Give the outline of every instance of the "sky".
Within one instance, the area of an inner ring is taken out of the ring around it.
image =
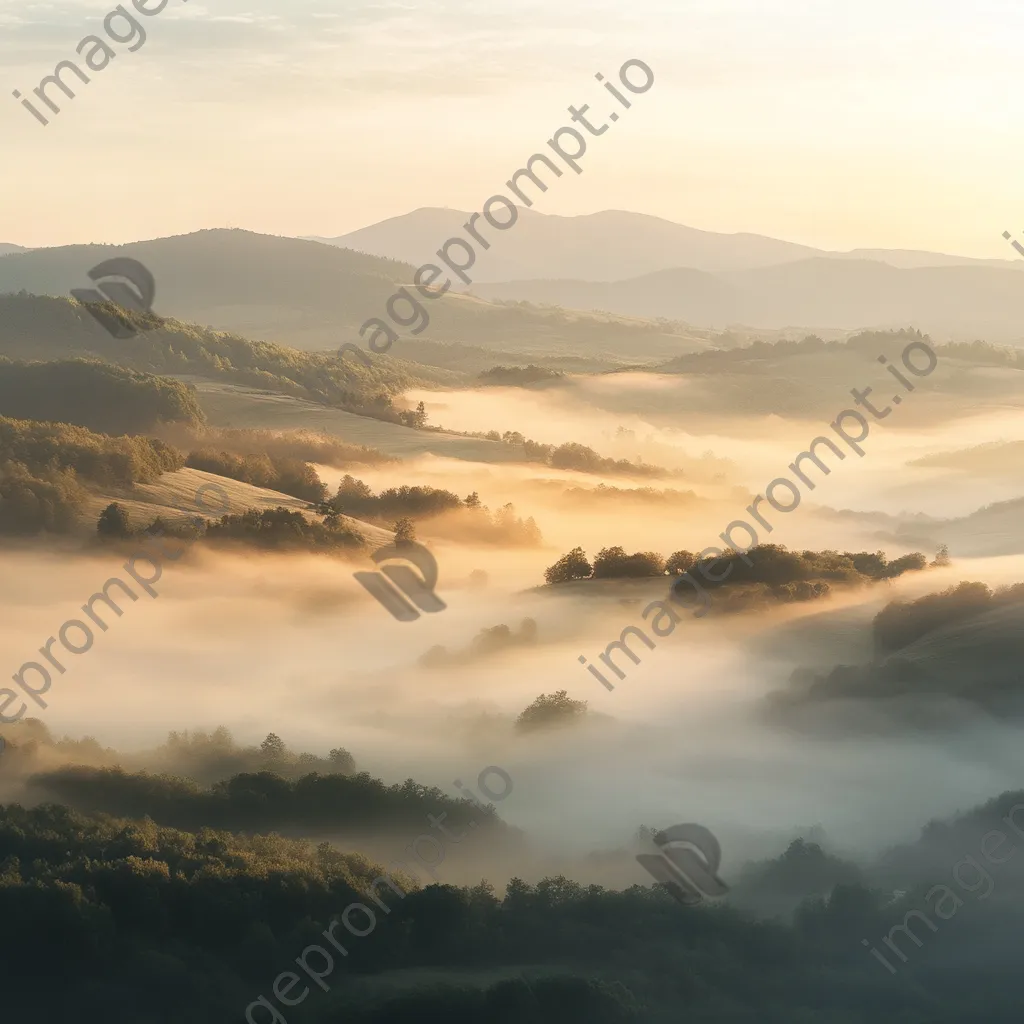
[[[601,118],[619,107],[593,76],[615,81],[625,60],[641,59],[654,71],[655,83],[602,137],[592,139],[579,176],[566,174],[534,207],[541,212],[572,216],[607,209],[635,210],[716,232],[750,231],[829,249],[872,247],[927,249],[981,257],[1015,258],[1001,232],[1024,235],[1024,92],[1018,63],[1024,37],[1024,4],[1006,0],[634,0],[627,4],[602,0],[427,0],[368,3],[357,0],[170,0],[161,12],[139,19],[148,38],[136,51],[110,40],[116,57],[76,92],[44,128],[10,93],[28,95],[60,60],[75,59],[78,41],[102,30],[111,0],[0,1],[0,65],[7,89],[0,104],[0,241],[35,246],[85,242],[122,242],[215,227],[239,227],[273,234],[334,236],[425,205],[476,210],[569,119],[568,105],[589,103]]]

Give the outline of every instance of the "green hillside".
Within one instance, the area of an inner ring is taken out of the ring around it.
[[[392,397],[411,387],[452,380],[451,372],[417,367],[386,357],[376,357],[368,367],[352,356],[339,361],[335,353],[311,354],[184,323],[120,311],[118,315],[138,332],[126,340],[115,338],[97,323],[85,307],[71,299],[26,295],[0,295],[0,357],[56,360],[71,357],[97,358],[147,373],[189,375],[247,385],[394,422],[412,422],[414,415],[394,409]]]
[[[192,389],[179,381],[113,366],[99,361],[73,360],[30,363],[12,361],[0,356],[0,416],[29,420],[72,423],[104,434],[145,433],[163,424],[175,423],[193,427],[202,424],[205,418]]]

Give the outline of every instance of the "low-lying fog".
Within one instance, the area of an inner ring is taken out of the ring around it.
[[[903,579],[764,614],[691,619],[651,650],[610,693],[582,669],[579,655],[595,660],[653,597],[539,593],[544,568],[572,546],[672,551],[703,549],[784,468],[822,426],[779,422],[756,437],[700,436],[653,426],[638,415],[612,425],[594,409],[568,407],[561,392],[490,391],[426,396],[433,421],[457,429],[516,429],[542,442],[581,441],[606,456],[636,458],[680,468],[709,450],[732,461],[726,479],[604,480],[609,486],[693,490],[696,497],[660,504],[628,498],[581,501],[563,493],[599,480],[528,465],[476,465],[432,457],[351,472],[376,488],[421,483],[479,494],[492,509],[508,501],[538,521],[546,547],[505,550],[432,540],[446,612],[398,623],[352,580],[353,565],[330,557],[192,553],[177,563],[166,562],[156,598],[129,602],[84,655],[68,655],[36,715],[57,735],[89,736],[124,751],[156,746],[169,731],[226,725],[240,742],[258,742],[272,730],[298,751],[348,747],[360,767],[391,782],[410,776],[457,796],[452,779],[473,783],[484,766],[498,765],[512,776],[515,791],[498,807],[503,818],[527,831],[542,857],[569,857],[627,844],[638,826],[698,821],[723,841],[725,874],[751,856],[775,855],[796,831],[820,825],[839,852],[862,855],[915,835],[928,819],[971,806],[1020,783],[1020,730],[978,716],[943,734],[822,736],[772,725],[764,712],[764,695],[786,687],[793,669],[862,662],[871,658],[870,619],[893,596],[928,593],[967,578],[997,584],[1024,580],[1024,557],[966,561]],[[944,424],[931,431],[874,428],[864,458],[849,457],[817,489],[819,504],[856,510],[961,515],[1003,496],[997,484],[943,491],[934,472],[906,469],[909,458],[990,440],[1024,438],[1024,417],[993,414],[983,420]],[[12,674],[42,646],[123,563],[114,555],[59,555],[28,547],[10,554],[0,589],[0,648]],[[872,525],[820,516],[809,503],[780,520],[772,541],[803,547],[900,551],[873,538]],[[514,717],[540,694],[564,689],[596,714],[577,727],[524,736],[513,730]],[[515,629],[528,616],[538,622],[538,642],[433,668],[418,663],[434,645],[464,652],[481,629],[504,623]],[[471,866],[499,883],[530,868],[491,863]],[[489,577],[483,589],[470,583],[470,573],[481,568]],[[633,441],[615,435],[619,425],[636,432]],[[342,473],[324,469],[332,490]]]
[[[409,401],[424,401],[431,423],[462,431],[518,430],[533,440],[557,444],[570,439],[591,446],[607,457],[643,460],[679,472],[681,480],[647,481],[651,486],[687,488],[723,473],[729,481],[759,494],[774,477],[787,474],[787,467],[813,438],[829,431],[830,418],[803,421],[772,416],[719,418],[714,432],[700,432],[692,424],[705,424],[706,418],[679,413],[677,418],[644,413],[643,395],[651,392],[683,395],[691,383],[684,378],[636,373],[588,379],[583,387],[540,389],[494,388],[449,392],[426,391],[409,393]],[[942,416],[924,427],[905,417],[905,410],[919,398],[914,394],[882,421],[871,423],[862,458],[840,445],[846,457],[816,489],[816,502],[829,506],[891,513],[917,512],[943,518],[964,515],[988,503],[1022,496],[1020,481],[989,479],[983,487],[949,488],[949,474],[906,465],[921,456],[992,442],[1024,439],[1024,416],[1018,411],[996,408],[971,410],[958,419]],[[607,412],[598,401],[614,389],[623,392],[635,403],[633,412]],[[834,416],[855,405],[848,391],[835,388]],[[732,466],[715,465],[711,474],[698,461],[708,452]]]
[[[459,588],[454,582],[481,563],[442,549],[444,613],[398,624],[353,583],[345,564],[309,557],[204,557],[199,565],[168,566],[155,600],[142,596],[81,656],[65,655],[67,673],[55,678],[39,716],[55,734],[90,735],[121,750],[157,745],[170,729],[227,726],[240,741],[256,742],[273,730],[294,748],[322,754],[339,744],[354,752],[360,768],[394,782],[409,776],[457,795],[451,780],[473,781],[484,766],[496,764],[511,774],[516,787],[499,812],[549,852],[576,853],[624,845],[639,825],[695,820],[712,828],[724,843],[727,867],[754,854],[775,853],[794,829],[819,824],[843,852],[864,852],[913,835],[928,818],[972,805],[1019,783],[1019,731],[978,719],[951,736],[823,739],[771,727],[763,718],[762,696],[785,686],[792,669],[861,661],[870,655],[867,627],[871,615],[894,594],[939,588],[961,578],[1024,579],[1024,558],[960,566],[796,611],[719,619],[687,619],[609,693],[582,670],[577,657],[596,657],[626,624],[639,622],[639,604],[517,593],[515,582],[496,572],[485,592]],[[15,671],[119,566],[100,559],[65,561],[25,553],[16,557],[1,590],[0,644]],[[463,650],[479,630],[503,622],[515,627],[527,615],[539,622],[538,644],[439,669],[419,667],[417,659],[434,645]],[[514,717],[539,694],[563,689],[601,715],[581,727],[522,737],[511,728]]]

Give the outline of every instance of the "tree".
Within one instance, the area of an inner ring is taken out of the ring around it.
[[[101,513],[97,522],[97,531],[100,536],[106,539],[124,539],[132,536],[132,530],[127,512],[122,506],[115,502],[107,506]]]
[[[581,547],[576,547],[557,561],[556,563],[545,570],[545,579],[548,584],[554,584],[586,579],[592,575],[593,568]]]
[[[343,748],[332,748],[329,753],[328,758],[334,768],[339,774],[355,774],[356,764],[353,755],[347,750]]]
[[[939,547],[932,565],[934,567],[946,567],[951,564],[951,560],[948,546],[944,544]]]
[[[284,761],[287,750],[285,743],[280,737],[273,733],[269,733],[260,746],[261,753],[267,761],[276,762]]]
[[[685,550],[681,550],[674,553],[668,558],[665,568],[671,574],[682,574],[690,570],[696,564],[696,556],[691,552]]]
[[[587,713],[588,705],[587,701],[577,701],[568,697],[567,691],[563,689],[549,695],[542,694],[517,717],[516,729],[520,731],[529,731],[548,726],[568,723],[579,719]]]
[[[404,545],[411,544],[416,541],[415,524],[411,518],[403,517],[397,521],[394,525],[395,544],[399,546]]]

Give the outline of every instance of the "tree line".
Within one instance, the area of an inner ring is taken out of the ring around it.
[[[728,549],[721,558],[705,560],[705,567],[712,567],[716,581],[701,574],[701,584],[708,589],[745,583],[779,586],[815,580],[829,580],[851,583],[860,581],[894,579],[906,572],[922,570],[929,565],[927,558],[922,553],[913,553],[890,560],[884,552],[790,551],[782,544],[758,545],[743,554]],[[620,546],[601,549],[591,564],[582,548],[576,547],[544,571],[548,585],[591,579],[638,578],[682,574],[698,568],[697,555],[687,550],[680,550],[666,557],[654,552],[636,552],[629,554]]]

